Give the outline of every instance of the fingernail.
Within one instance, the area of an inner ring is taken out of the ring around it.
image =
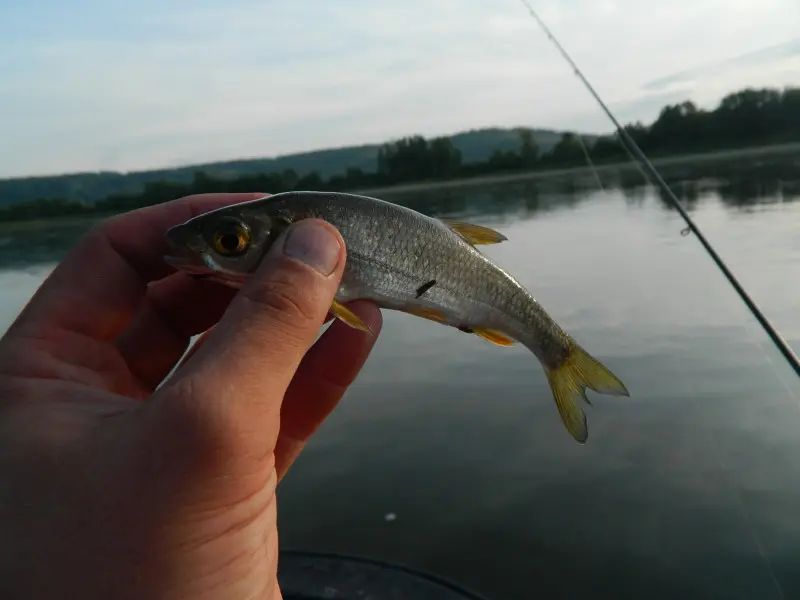
[[[324,275],[330,275],[335,269],[339,261],[340,251],[340,244],[336,236],[325,226],[318,222],[306,220],[302,220],[292,226],[285,241],[283,250],[285,255],[302,262]]]

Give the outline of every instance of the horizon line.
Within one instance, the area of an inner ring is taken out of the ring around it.
[[[210,162],[190,163],[180,165],[166,166],[129,170],[108,170],[104,169],[66,172],[54,172],[46,174],[40,174],[18,175],[10,177],[0,177],[0,182],[20,180],[55,178],[97,174],[118,174],[124,176],[165,171],[174,171],[193,168],[199,168],[239,162],[268,161],[319,153],[362,148],[377,147],[409,137],[420,136],[430,140],[443,137],[450,138],[460,135],[491,130],[510,131],[521,129],[530,129],[535,132],[546,132],[558,134],[573,133],[578,135],[599,137],[605,135],[612,135],[614,132],[602,133],[577,132],[573,130],[521,125],[507,126],[489,125],[460,130],[452,133],[427,136],[420,133],[411,133],[377,142],[365,142],[339,146],[331,146],[297,151],[269,156],[256,156],[222,159]]]

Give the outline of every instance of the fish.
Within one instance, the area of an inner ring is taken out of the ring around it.
[[[460,330],[500,346],[522,345],[536,357],[543,369],[564,428],[581,445],[589,439],[586,417],[579,400],[591,405],[585,390],[613,396],[631,396],[622,381],[563,330],[524,286],[480,251],[478,247],[506,242],[508,237],[493,229],[465,221],[435,218],[386,200],[345,192],[290,191],[214,209],[167,229],[165,235],[170,254],[163,259],[175,269],[240,289],[274,242],[290,224],[306,218],[319,218],[337,228],[345,243],[347,256],[344,271],[329,312],[347,325],[370,333],[370,329],[346,304],[359,298],[373,301],[381,308],[398,311]]]

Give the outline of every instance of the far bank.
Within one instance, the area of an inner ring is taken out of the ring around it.
[[[446,180],[426,181],[382,187],[364,188],[351,191],[355,193],[376,196],[384,194],[402,194],[454,187],[486,185],[560,177],[577,177],[591,175],[595,171],[599,173],[639,169],[638,164],[632,160],[628,161],[559,169],[538,170]],[[800,157],[800,143],[790,143],[749,148],[666,156],[658,158],[650,158],[650,162],[657,168],[661,167],[729,161],[733,159],[765,157],[797,153]]]
[[[446,189],[454,189],[472,186],[486,186],[547,179],[576,179],[606,174],[634,172],[640,167],[632,160],[628,161],[555,169],[536,169],[479,176],[423,181],[379,187],[355,187],[344,190],[349,192],[380,197],[418,193]],[[745,159],[757,160],[770,157],[800,155],[800,143],[783,144],[649,158],[656,168],[707,165]],[[4,220],[0,219],[0,230],[36,229],[54,223],[62,224],[95,221],[126,211],[122,210],[91,210],[90,206],[84,213],[59,216],[38,215],[32,218],[23,218]],[[169,199],[180,197],[181,194],[174,194]],[[647,181],[642,173],[642,184]],[[666,173],[665,177],[668,181],[671,177]],[[268,193],[273,190],[257,190]]]

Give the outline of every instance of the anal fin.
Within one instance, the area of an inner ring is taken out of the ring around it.
[[[506,335],[495,330],[477,328],[473,328],[471,332],[497,345],[506,347],[514,345],[517,342]]]

